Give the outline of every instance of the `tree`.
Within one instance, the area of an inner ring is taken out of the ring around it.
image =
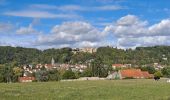
[[[71,71],[73,70],[70,69],[68,70],[66,70],[62,77],[64,79],[76,79],[75,73]]]
[[[104,64],[101,57],[100,56],[96,56],[96,58],[94,60],[91,65],[92,65],[92,76],[102,77],[106,77],[108,75],[108,71],[109,67],[106,65],[104,65]]]
[[[23,72],[23,70],[22,69],[18,67],[14,67],[13,70],[13,75],[14,73],[13,77],[13,81],[16,82],[17,82],[19,77],[22,76]]]
[[[158,71],[154,73],[154,77],[159,77],[159,78],[163,76],[161,72],[162,71]]]
[[[52,70],[49,70],[48,73],[48,80],[51,81],[56,81],[60,80],[60,76],[58,70],[56,69]]]
[[[156,71],[154,67],[146,66],[148,67],[141,67],[139,68],[143,71],[147,71],[151,74],[154,74]]]
[[[41,70],[43,69],[40,70],[35,73],[35,77],[37,81],[41,82],[45,82],[48,81],[48,74],[47,70]]]
[[[5,64],[3,68],[4,81],[8,83],[11,83],[12,81],[13,73],[12,66],[9,64]]]
[[[164,67],[162,70],[162,74],[167,77],[170,78],[170,67]]]
[[[83,77],[91,77],[92,75],[92,70],[89,68],[86,69],[82,72],[80,76]]]

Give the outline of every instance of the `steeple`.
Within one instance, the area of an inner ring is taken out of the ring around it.
[[[55,62],[54,58],[52,56],[51,65],[54,66]]]

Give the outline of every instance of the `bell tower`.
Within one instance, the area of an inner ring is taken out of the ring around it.
[[[51,65],[54,66],[55,65],[55,61],[53,57],[52,56]]]

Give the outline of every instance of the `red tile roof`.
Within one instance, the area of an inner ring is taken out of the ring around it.
[[[135,78],[143,78],[143,75],[141,70],[139,69],[125,69],[127,70],[122,70],[120,71],[122,78],[130,77]]]
[[[152,78],[153,76],[154,75],[150,74],[146,71],[142,71],[143,77],[146,78]]]
[[[123,70],[120,70],[121,77],[124,78],[130,77],[135,78],[153,78],[153,75],[148,73],[148,71],[141,71],[141,69],[127,69]]]
[[[19,77],[19,82],[26,82],[35,80],[35,77]]]

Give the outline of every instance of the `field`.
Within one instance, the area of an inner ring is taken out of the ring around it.
[[[155,81],[151,79],[137,80],[133,79],[131,80],[116,80],[86,81],[75,81],[69,82],[71,81],[61,82],[53,82],[33,83],[15,83],[9,84],[1,83],[0,86],[0,100],[170,100],[170,83],[166,83],[165,79],[160,81]]]

